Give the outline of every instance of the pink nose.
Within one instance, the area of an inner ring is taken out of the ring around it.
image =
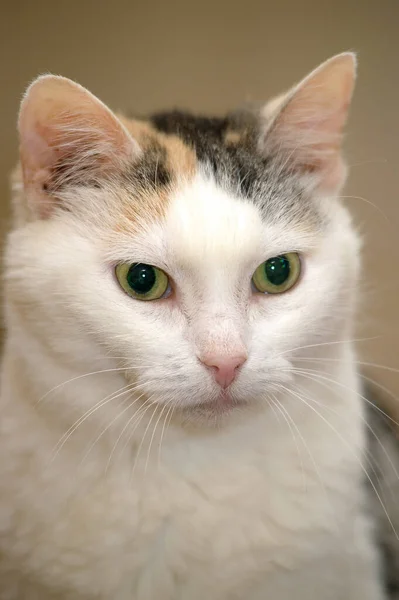
[[[231,357],[230,356],[208,355],[200,359],[203,364],[212,369],[216,382],[223,388],[227,388],[232,383],[236,376],[239,368],[243,365],[247,358],[243,355]]]

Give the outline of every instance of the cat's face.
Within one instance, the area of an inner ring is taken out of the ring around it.
[[[352,87],[354,58],[345,54],[319,69],[270,115],[239,121],[194,119],[186,115],[161,115],[146,123],[119,121],[99,103],[89,107],[90,119],[85,123],[71,110],[65,117],[65,92],[54,138],[54,110],[38,116],[40,87],[55,98],[59,84],[71,92],[70,105],[97,101],[64,79],[39,80],[26,99],[21,114],[22,155],[25,191],[33,219],[10,237],[8,289],[14,303],[30,310],[52,349],[79,361],[79,352],[105,351],[118,366],[124,366],[126,379],[137,384],[137,395],[188,412],[216,414],[243,403],[265,401],[270,394],[290,384],[296,357],[303,347],[333,341],[346,330],[351,315],[358,262],[358,243],[347,212],[334,197],[344,177],[337,147]],[[61,135],[67,139],[60,144],[62,159],[54,161],[54,150]],[[320,96],[320,76],[326,85]]]

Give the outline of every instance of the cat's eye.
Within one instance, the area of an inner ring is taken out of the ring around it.
[[[124,291],[130,296],[139,300],[156,300],[165,297],[170,287],[168,277],[163,271],[153,266],[141,263],[119,263],[114,270],[118,281]]]
[[[270,294],[277,294],[285,292],[292,288],[298,280],[301,272],[301,262],[297,253],[289,253],[277,256],[269,259],[260,265],[256,270],[252,279],[253,284],[257,291]]]

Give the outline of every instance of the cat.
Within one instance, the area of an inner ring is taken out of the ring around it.
[[[215,600],[306,599],[379,600],[385,597],[373,512],[369,509],[366,481],[375,493],[380,482],[367,475],[366,416],[356,358],[353,327],[360,263],[360,239],[339,194],[347,173],[340,149],[355,80],[356,58],[345,52],[326,61],[290,90],[259,109],[244,110],[212,119],[174,110],[137,120],[115,114],[83,87],[60,76],[44,75],[32,82],[23,99],[19,116],[20,164],[13,177],[14,224],[7,240],[4,281],[6,337],[1,370],[0,471],[0,600]]]

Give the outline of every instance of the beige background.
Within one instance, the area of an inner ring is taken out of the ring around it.
[[[358,50],[360,63],[359,80],[350,122],[347,153],[351,170],[350,180],[345,193],[365,238],[365,263],[359,336],[376,338],[358,345],[364,359],[395,368],[399,367],[399,330],[398,307],[399,277],[399,189],[399,0],[338,0],[210,1],[195,2],[176,0],[129,1],[107,0],[34,1],[0,0],[0,71],[1,83],[0,106],[1,132],[0,155],[0,235],[6,230],[8,218],[8,175],[18,155],[15,125],[19,101],[25,87],[37,74],[49,71],[76,79],[115,109],[129,109],[140,112],[177,105],[207,112],[231,108],[249,99],[260,100],[285,89],[330,55],[348,49]],[[371,375],[395,394],[399,395],[399,374],[378,367]]]

